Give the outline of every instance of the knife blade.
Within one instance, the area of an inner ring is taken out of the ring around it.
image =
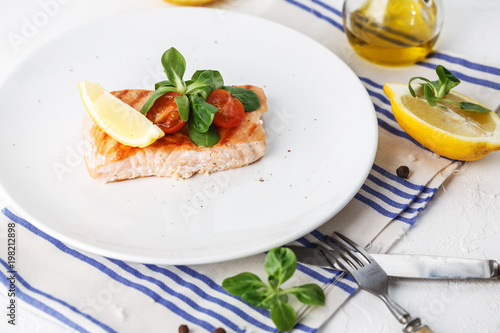
[[[425,255],[378,254],[370,253],[373,257],[386,272],[388,276],[404,278],[435,279],[500,279],[498,262],[494,260],[467,259],[463,258],[444,257]],[[329,269],[342,270],[336,263],[331,263],[321,251],[328,251],[325,249],[295,246],[285,246],[292,250],[295,254],[298,262],[310,265],[318,266]]]

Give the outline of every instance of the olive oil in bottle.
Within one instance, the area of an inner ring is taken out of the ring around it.
[[[343,15],[345,32],[350,43],[357,53],[368,60],[379,64],[396,66],[401,65],[409,65],[424,59],[432,50],[438,38],[442,23],[442,12],[439,0],[368,0],[364,2],[357,0],[345,0]]]

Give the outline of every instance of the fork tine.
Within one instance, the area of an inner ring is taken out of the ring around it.
[[[403,332],[416,333],[433,332],[426,326],[422,326],[421,322],[419,318],[413,318],[400,306],[391,299],[388,294],[388,278],[385,272],[376,261],[372,259],[370,254],[361,247],[338,232],[334,232],[331,236],[326,236],[320,240],[319,248],[325,258],[332,263],[333,258],[339,266],[348,271],[361,288],[368,291],[382,299],[387,306],[400,323],[404,325]]]
[[[371,263],[370,256],[362,247],[356,244],[352,241],[343,235],[335,231],[331,237],[333,239],[338,243],[342,244],[344,247],[349,248],[349,247],[353,250],[358,253],[365,259],[367,263]],[[350,252],[352,251],[347,251]]]
[[[347,243],[337,236],[333,235],[334,236],[325,236],[323,242],[327,244],[330,249],[335,249],[342,252],[345,256],[349,256],[359,267],[364,267],[365,263],[359,258],[357,254],[352,252],[357,252],[357,250],[348,243]],[[370,264],[369,259],[365,264]],[[357,269],[359,268],[353,267]]]
[[[329,248],[330,252],[328,252],[328,253],[333,255],[335,260],[339,265],[345,269],[349,268],[350,267],[355,270],[358,270],[358,267],[348,258],[347,258],[339,248],[330,246]],[[328,256],[323,253],[324,257],[328,257]]]
[[[335,246],[339,248],[356,262],[359,266],[364,267],[365,265],[365,263],[358,258],[354,253],[352,252],[357,250],[347,247],[338,240],[334,238],[330,237],[330,242],[333,242]]]

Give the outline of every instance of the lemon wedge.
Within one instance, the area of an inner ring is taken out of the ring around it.
[[[187,6],[196,6],[210,3],[215,1],[217,0],[163,0],[166,2],[178,5]]]
[[[480,159],[489,153],[500,149],[500,119],[495,112],[482,113],[475,113],[462,110],[456,105],[449,103],[442,103],[446,108],[429,105],[423,95],[422,85],[416,84],[412,85],[418,97],[411,97],[407,84],[397,83],[385,83],[383,89],[385,93],[389,98],[395,118],[404,131],[421,144],[430,150],[442,156],[457,160],[468,161]],[[451,90],[444,98],[450,99],[459,102],[465,101],[480,104],[469,97]]]
[[[142,114],[107,91],[99,84],[86,81],[78,82],[81,97],[87,111],[101,129],[115,140],[125,145],[135,147],[144,147],[151,144],[164,135],[164,133],[158,126],[154,124]]]

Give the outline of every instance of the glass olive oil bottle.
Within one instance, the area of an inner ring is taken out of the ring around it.
[[[409,65],[424,59],[432,50],[438,38],[442,24],[442,8],[440,0],[345,0],[343,11],[344,28],[349,42],[357,53],[368,60],[383,65]]]

